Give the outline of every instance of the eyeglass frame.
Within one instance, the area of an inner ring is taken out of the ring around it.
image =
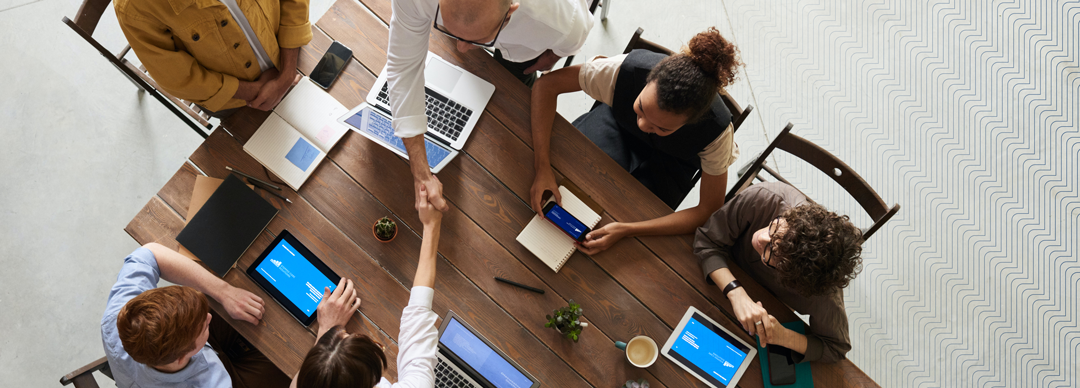
[[[507,10],[494,39],[487,43],[481,43],[461,38],[454,35],[440,26],[437,22],[441,14],[440,9],[442,4],[438,4],[437,6],[435,18],[433,20],[433,28],[447,36],[456,40],[485,48],[493,48],[501,32],[508,23],[509,19],[510,9]]]
[[[780,269],[771,263],[775,256],[775,246],[772,245],[775,240],[775,236],[773,235],[779,231],[779,224],[778,220],[783,217],[778,216],[770,223],[769,230],[770,241],[766,245],[763,250],[763,257],[767,252],[769,256],[767,261],[763,259],[763,263],[767,266],[773,269]],[[773,230],[775,227],[775,231]]]

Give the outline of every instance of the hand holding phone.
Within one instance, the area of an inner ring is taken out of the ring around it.
[[[543,217],[558,227],[566,234],[579,243],[584,241],[586,236],[590,232],[590,228],[572,215],[554,201],[550,201],[543,207]]]

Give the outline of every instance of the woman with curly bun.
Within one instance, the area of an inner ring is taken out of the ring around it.
[[[694,176],[701,170],[701,201],[697,206],[655,219],[631,223],[612,222],[590,233],[581,245],[583,251],[590,255],[606,249],[622,238],[639,235],[689,234],[723,204],[728,168],[738,156],[738,150],[733,141],[732,116],[717,93],[734,81],[739,67],[738,50],[713,27],[694,36],[682,52],[670,56],[646,50],[639,50],[609,58],[595,57],[583,64],[560,69],[541,77],[533,86],[531,122],[533,136],[535,176],[530,195],[533,209],[541,214],[545,192],[553,193],[556,201],[561,201],[549,159],[550,140],[557,95],[582,90],[597,101],[592,110],[574,121],[575,127],[674,210],[694,185]]]
[[[694,247],[707,282],[718,286],[731,303],[740,324],[752,335],[757,335],[762,343],[782,346],[792,350],[796,362],[818,361],[833,362],[842,359],[851,348],[847,318],[843,302],[843,290],[861,269],[862,232],[844,216],[840,216],[811,201],[795,188],[782,183],[760,183],[745,189],[719,210],[697,231]],[[801,313],[810,316],[809,328],[806,335],[785,328],[757,302],[751,299],[727,267],[732,264],[736,265],[788,306]]]

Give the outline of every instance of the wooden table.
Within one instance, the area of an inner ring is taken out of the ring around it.
[[[434,311],[441,315],[452,309],[548,387],[615,387],[630,379],[646,378],[653,387],[703,387],[699,381],[662,357],[648,370],[632,367],[613,343],[646,334],[662,344],[688,307],[694,305],[751,344],[755,342],[732,321],[731,307],[718,288],[706,284],[691,248],[692,236],[627,238],[593,258],[577,252],[557,274],[514,240],[534,214],[527,203],[533,175],[528,89],[483,52],[458,53],[449,39],[435,33],[430,50],[496,85],[496,91],[461,155],[439,173],[450,208],[443,220]],[[395,364],[401,311],[406,304],[420,246],[422,226],[413,207],[413,187],[407,161],[350,130],[297,193],[284,187],[291,204],[261,192],[262,196],[282,210],[239,261],[238,268],[247,268],[283,228],[289,230],[337,273],[355,280],[362,291],[362,315],[355,315],[347,329],[366,334],[387,344],[388,360]],[[192,154],[189,160],[125,228],[138,243],[158,242],[176,248],[175,236],[183,227],[196,174],[225,178],[227,164],[265,179],[264,168],[241,149],[268,114],[246,108],[229,119]],[[351,48],[355,55],[329,93],[349,108],[361,103],[386,62],[390,0],[337,1],[313,28],[314,40],[301,51],[300,70],[308,74],[335,38]],[[558,178],[568,177],[606,209],[601,224],[613,221],[640,221],[668,214],[671,210],[560,116],[553,129],[551,158]],[[289,375],[294,374],[314,340],[314,331],[298,324],[279,306],[270,302],[260,326],[230,320],[234,327]],[[588,326],[577,344],[544,327],[544,316],[571,299],[583,305]],[[877,385],[851,362],[812,365],[817,387]],[[750,294],[783,322],[797,319],[793,313],[737,268],[732,269]],[[391,243],[377,242],[370,231],[372,222],[385,215],[399,223],[398,237]],[[224,277],[229,283],[253,292],[268,301],[270,297],[238,269]],[[755,360],[738,385],[751,388],[763,385],[760,367]],[[495,275],[547,289],[543,296],[493,281]]]

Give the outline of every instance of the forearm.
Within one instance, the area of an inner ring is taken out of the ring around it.
[[[413,287],[421,286],[426,287],[433,288],[436,274],[436,263],[438,242],[440,237],[440,224],[436,223],[435,224],[425,225],[418,266],[414,279]]]
[[[234,94],[233,98],[242,100],[250,102],[256,98],[258,94],[262,84],[258,82],[254,82],[244,81],[240,80],[237,90]]]
[[[773,340],[772,344],[781,346],[801,354],[805,354],[807,350],[807,338],[805,335],[786,328],[782,328],[783,331],[779,338]]]
[[[425,143],[425,138],[422,134],[417,136],[404,138],[402,139],[409,157],[410,169],[415,180],[423,181],[429,179],[432,175],[429,167],[427,161]]]
[[[550,138],[556,110],[557,94],[551,88],[548,82],[544,82],[544,77],[541,77],[535,84],[532,90],[531,103],[531,126],[534,155],[534,172],[544,168],[550,168]]]
[[[627,232],[626,237],[654,235],[669,235],[688,234],[692,233],[705,222],[709,215],[708,211],[698,206],[692,208],[686,209],[657,218],[645,221],[623,224]]]
[[[280,55],[281,69],[278,77],[286,79],[291,82],[297,71],[300,48],[290,48],[280,47]]]
[[[177,284],[191,287],[219,301],[221,293],[229,287],[228,283],[212,274],[193,260],[169,248],[157,243],[151,243],[144,246],[153,253],[157,262],[162,279]]]

